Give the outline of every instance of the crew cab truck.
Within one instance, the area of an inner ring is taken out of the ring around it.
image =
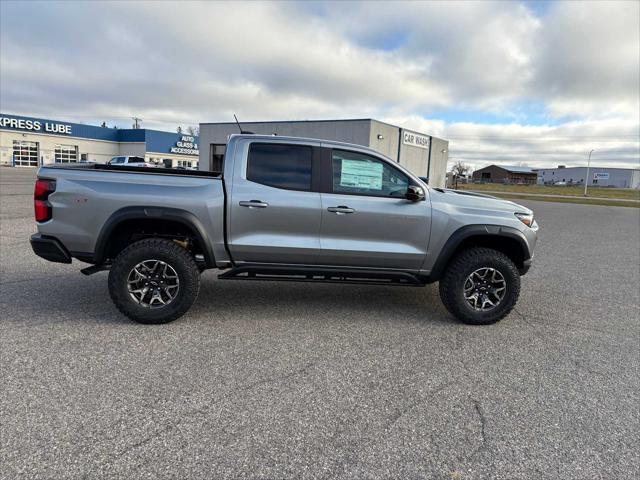
[[[137,322],[158,324],[175,320],[186,312],[197,298],[202,270],[219,268],[221,280],[282,280],[308,282],[333,282],[420,287],[438,280],[440,296],[446,308],[461,321],[472,324],[492,324],[507,315],[519,298],[520,278],[531,266],[538,227],[531,210],[514,203],[482,195],[432,188],[396,162],[364,147],[322,140],[240,134],[230,136],[220,172],[189,171],[160,168],[146,169],[116,165],[43,166],[38,172],[34,196],[38,233],[30,237],[34,253],[53,262],[71,263],[72,257],[92,265],[82,270],[86,275],[107,269],[109,294],[120,311]]]

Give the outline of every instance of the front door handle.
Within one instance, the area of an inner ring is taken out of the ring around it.
[[[338,206],[336,207],[329,207],[327,210],[330,212],[338,214],[347,214],[354,213],[355,211],[356,210],[347,206]]]
[[[252,200],[250,201],[241,201],[240,200],[239,205],[243,207],[254,208],[266,208],[268,207],[268,203],[258,200]]]

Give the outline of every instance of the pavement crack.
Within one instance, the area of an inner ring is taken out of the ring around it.
[[[310,362],[295,370],[280,376],[275,376],[257,381],[233,390],[223,397],[218,398],[196,408],[181,414],[181,419],[171,421],[164,426],[157,429],[142,439],[126,447],[119,453],[112,454],[113,457],[119,458],[128,453],[147,444],[159,436],[171,430],[175,429],[184,441],[184,436],[179,426],[184,418],[200,414],[205,414],[215,405],[223,401],[231,394],[235,392],[245,392],[262,385],[284,381],[298,375],[307,373],[317,362]]]
[[[482,443],[478,450],[478,451],[483,448],[486,447],[487,443],[486,424],[486,420],[484,412],[481,403],[477,399],[472,399],[473,404],[481,425],[481,435]]]
[[[589,366],[583,361],[573,358],[575,359],[571,359],[571,361],[578,369],[583,370],[593,375],[597,375],[602,377],[606,377],[609,376],[605,373],[594,369]]]
[[[140,447],[145,445],[163,434],[177,427],[171,422],[164,426],[156,430],[142,439],[126,447],[121,451],[112,455],[117,458],[121,457],[126,454]]]
[[[385,426],[384,429],[386,431],[390,430],[399,420],[409,412],[419,405],[429,400],[449,386],[452,385],[452,382],[444,382],[438,386],[424,397],[420,397],[413,402],[398,411],[389,417]]]

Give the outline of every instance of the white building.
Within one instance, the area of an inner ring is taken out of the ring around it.
[[[0,114],[0,164],[21,167],[36,167],[43,164],[86,162],[105,163],[115,156],[139,156],[155,163],[161,163],[168,167],[198,167],[198,137],[182,134],[145,129],[118,129],[6,114]]]
[[[590,167],[589,170],[588,182],[589,186],[611,187],[622,188],[632,188],[636,189],[640,188],[640,169],[611,168],[603,167]],[[587,175],[587,167],[566,167],[560,166],[557,168],[546,169],[542,168],[537,171],[538,175],[537,180],[538,184],[543,184],[552,185],[560,182],[564,182],[568,185],[584,185],[585,179]]]

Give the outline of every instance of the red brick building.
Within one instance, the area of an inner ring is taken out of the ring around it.
[[[490,165],[473,172],[473,182],[492,183],[529,184],[537,184],[537,171],[529,167],[515,166],[506,166]]]

